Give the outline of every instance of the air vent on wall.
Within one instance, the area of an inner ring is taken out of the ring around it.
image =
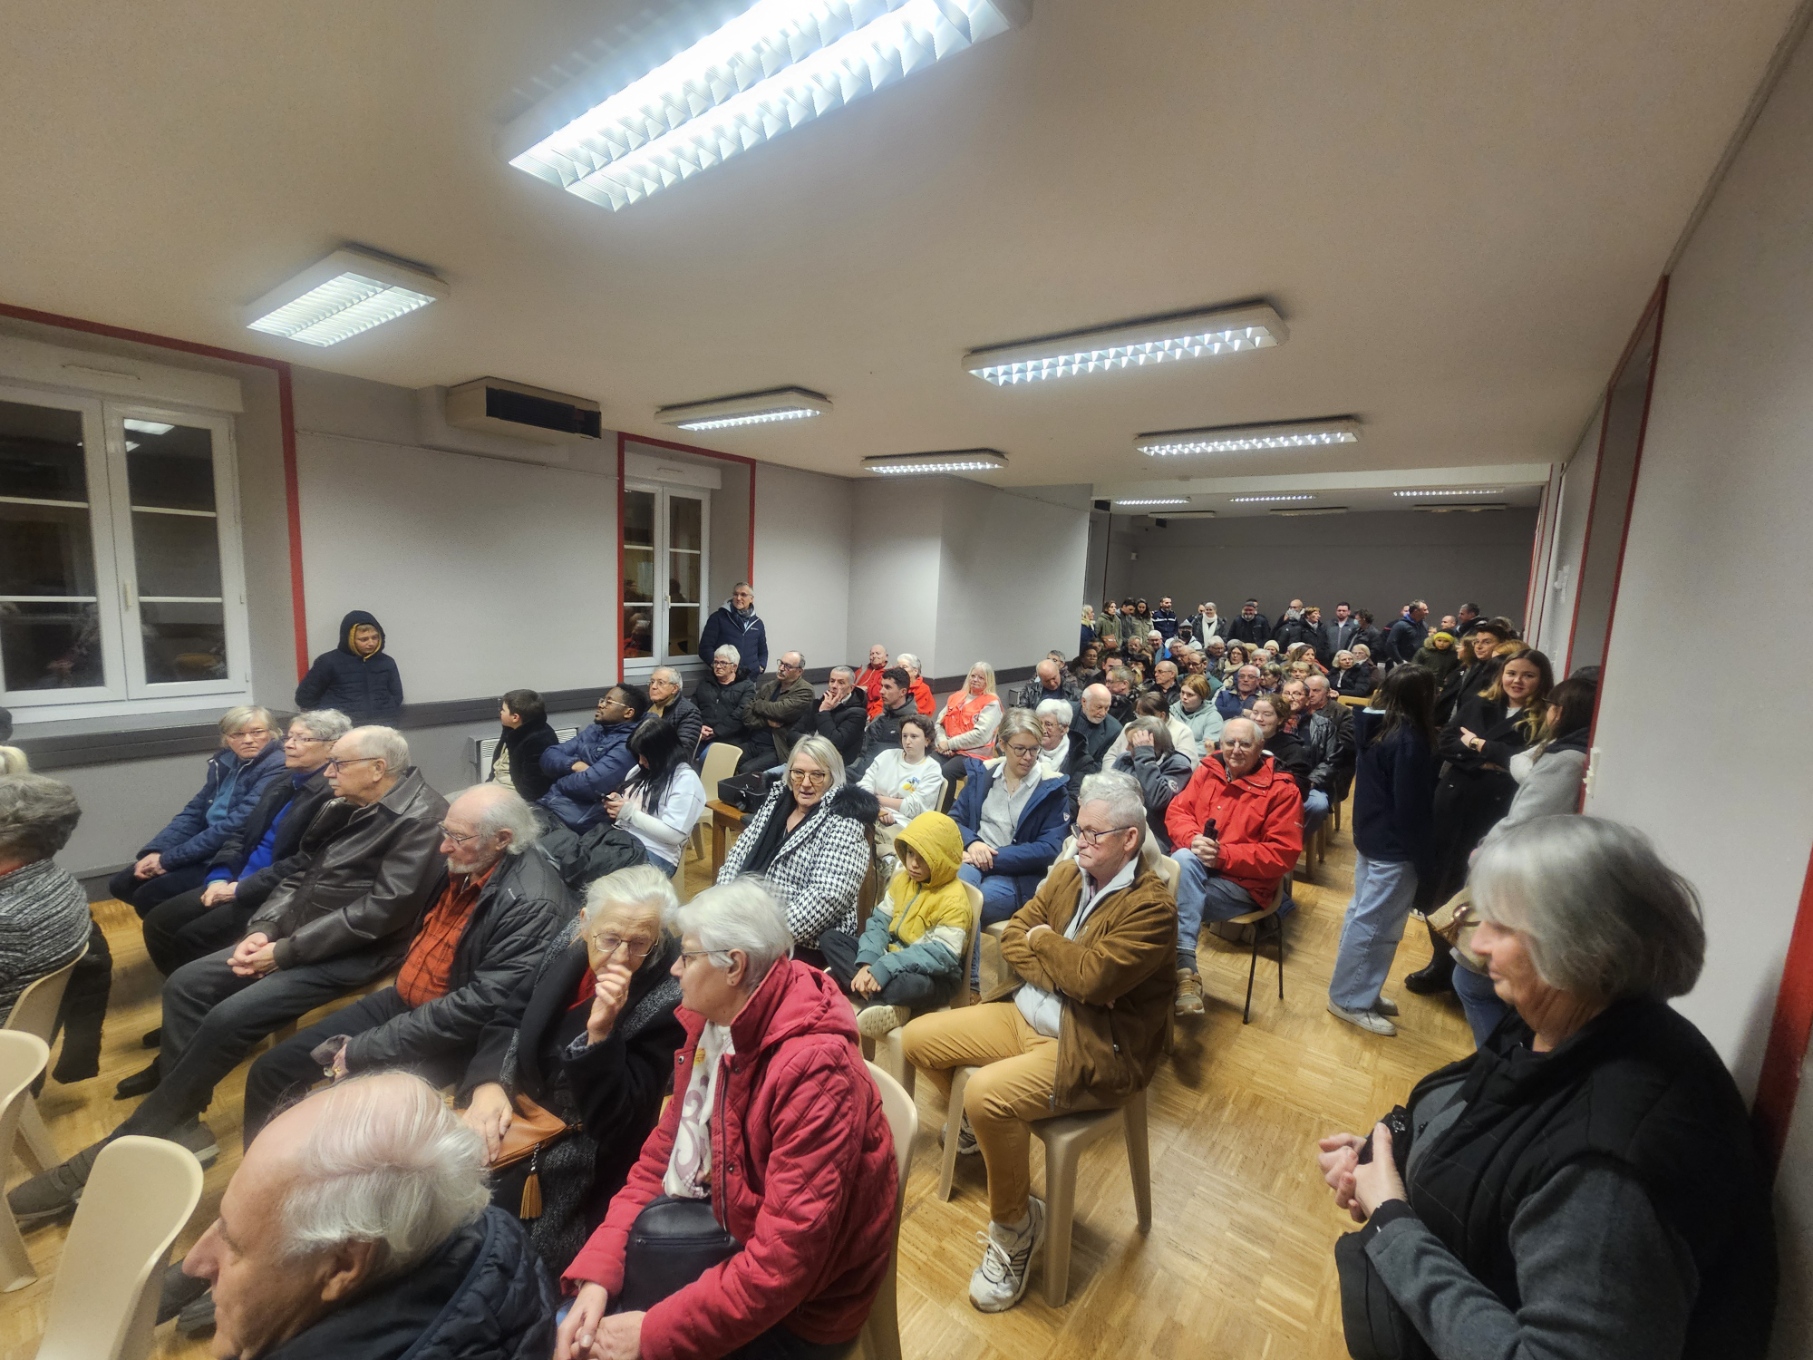
[[[601,436],[601,416],[598,402],[486,376],[447,390],[445,410],[447,424],[456,428],[561,444],[578,439],[598,440]]]

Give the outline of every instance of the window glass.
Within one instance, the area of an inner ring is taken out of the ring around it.
[[[0,401],[0,672],[9,691],[99,686],[105,679],[99,636],[92,512],[89,502],[82,412],[12,401]]]

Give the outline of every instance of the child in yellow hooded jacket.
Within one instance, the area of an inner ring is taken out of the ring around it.
[[[841,931],[825,931],[817,942],[831,974],[859,1004],[858,1027],[867,1037],[877,1037],[906,1022],[913,1014],[950,1002],[962,982],[972,911],[968,894],[958,875],[963,850],[961,830],[946,814],[928,810],[913,818],[895,837],[895,852],[901,866],[865,924],[860,939]]]

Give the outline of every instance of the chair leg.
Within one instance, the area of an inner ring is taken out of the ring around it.
[[[1260,933],[1259,927],[1256,923],[1253,927],[1253,935],[1251,959],[1249,969],[1249,979],[1243,1016],[1243,1025],[1250,1022],[1251,999],[1256,973],[1256,966]]]
[[[910,1098],[916,1094],[916,1069],[905,1061],[900,1028],[894,1028],[882,1039],[877,1047],[882,1056],[879,1060],[879,1065],[898,1081]]]
[[[39,1171],[44,1171],[56,1166],[62,1161],[43,1121],[35,1100],[29,1094],[24,1097],[18,1128],[19,1137],[30,1159],[35,1162]]]
[[[0,1293],[12,1292],[34,1283],[38,1278],[33,1268],[24,1242],[9,1207],[0,1201]]]
[[[860,1354],[867,1360],[901,1360],[902,1354],[899,1332],[897,1292],[898,1243],[880,1290],[876,1294],[860,1336]]]
[[[1284,984],[1283,980],[1285,947],[1285,930],[1284,919],[1282,915],[1274,916],[1276,932],[1276,941],[1278,952],[1278,991],[1280,1002],[1284,997]]]
[[[957,1156],[957,1147],[963,1114],[963,1105],[970,1069],[960,1068],[952,1073],[951,1090],[946,1119],[940,1169],[939,1197],[942,1201],[951,1197]]]
[[[1067,1297],[1076,1186],[1078,1149],[1073,1142],[1047,1142],[1045,1180],[1047,1212],[1045,1266],[1045,1295],[1048,1306],[1063,1307]]]
[[[1147,1100],[1146,1093],[1142,1089],[1123,1108],[1124,1133],[1135,1200],[1139,1232],[1149,1234],[1152,1220],[1152,1211]]]

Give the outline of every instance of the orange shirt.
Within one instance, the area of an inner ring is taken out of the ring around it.
[[[423,919],[398,973],[396,985],[399,995],[412,1009],[446,994],[457,948],[483,887],[497,867],[495,863],[481,874],[469,876],[450,874],[447,885]]]

